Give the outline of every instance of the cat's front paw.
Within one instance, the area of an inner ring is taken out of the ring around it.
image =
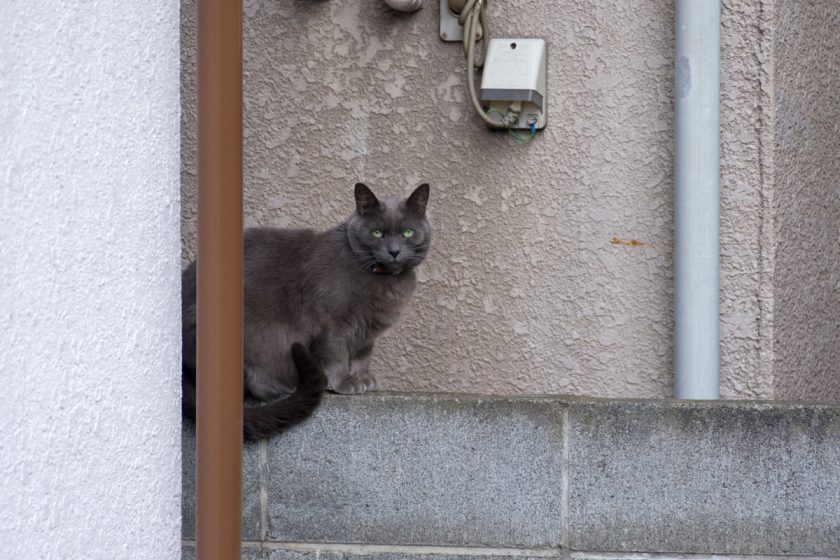
[[[371,375],[368,374],[362,377],[348,376],[334,386],[330,386],[329,389],[334,392],[340,394],[362,394],[366,392],[376,390],[377,384],[375,378]]]
[[[378,388],[378,384],[374,376],[368,373],[364,373],[366,374],[359,375],[358,378],[365,386],[365,391],[374,391]]]

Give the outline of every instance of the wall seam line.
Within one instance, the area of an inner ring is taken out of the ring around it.
[[[569,414],[568,407],[563,407],[561,418],[562,425],[561,430],[561,505],[560,518],[561,532],[560,539],[561,549],[565,551],[569,551],[570,545],[569,541],[570,537],[569,520],[570,503],[569,492],[570,464],[569,439]]]
[[[329,552],[353,555],[392,553],[411,553],[423,555],[485,556],[516,557],[546,557],[555,558],[561,555],[557,548],[522,548],[512,547],[432,545],[387,544],[331,543],[303,542],[256,541],[242,541],[243,548],[269,550],[282,550],[300,552]]]
[[[758,164],[760,213],[758,237],[759,263],[759,279],[756,296],[759,307],[757,331],[758,339],[758,367],[768,372],[769,382],[769,398],[776,398],[773,319],[774,311],[774,258],[775,246],[773,204],[773,165],[774,123],[775,119],[774,108],[775,87],[773,76],[774,13],[771,3],[776,0],[761,0],[759,8],[758,21],[759,40],[757,56],[758,68],[758,121],[756,125],[756,133],[758,140],[759,160]]]
[[[258,441],[259,461],[259,489],[260,511],[260,541],[264,543],[268,541],[269,536],[268,519],[268,474],[267,443],[266,439]]]
[[[356,544],[350,543],[265,542],[242,540],[243,549],[283,550],[297,552],[331,552],[358,555],[384,553],[414,553],[422,555],[443,555],[448,554],[471,556],[543,557],[548,558],[562,556],[577,560],[699,560],[704,559],[729,560],[839,560],[840,556],[830,555],[797,555],[750,553],[750,554],[702,552],[676,553],[667,552],[573,551],[563,552],[553,548],[515,548],[468,546],[422,545]],[[183,539],[181,545],[190,548],[195,547],[195,540]]]

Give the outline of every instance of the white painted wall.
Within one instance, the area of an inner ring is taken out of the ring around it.
[[[178,1],[108,2],[6,0],[0,4],[0,303],[0,559],[144,558],[161,560],[180,557],[179,100]]]

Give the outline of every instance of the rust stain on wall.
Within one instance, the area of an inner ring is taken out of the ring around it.
[[[643,247],[647,246],[647,244],[638,240],[634,239],[629,240],[625,241],[615,236],[610,240],[610,243],[617,246],[634,247]]]

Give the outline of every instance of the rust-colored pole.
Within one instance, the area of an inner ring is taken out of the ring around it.
[[[198,560],[239,560],[241,551],[243,341],[242,104],[242,0],[198,0],[198,182],[197,369],[197,499],[196,532]]]

